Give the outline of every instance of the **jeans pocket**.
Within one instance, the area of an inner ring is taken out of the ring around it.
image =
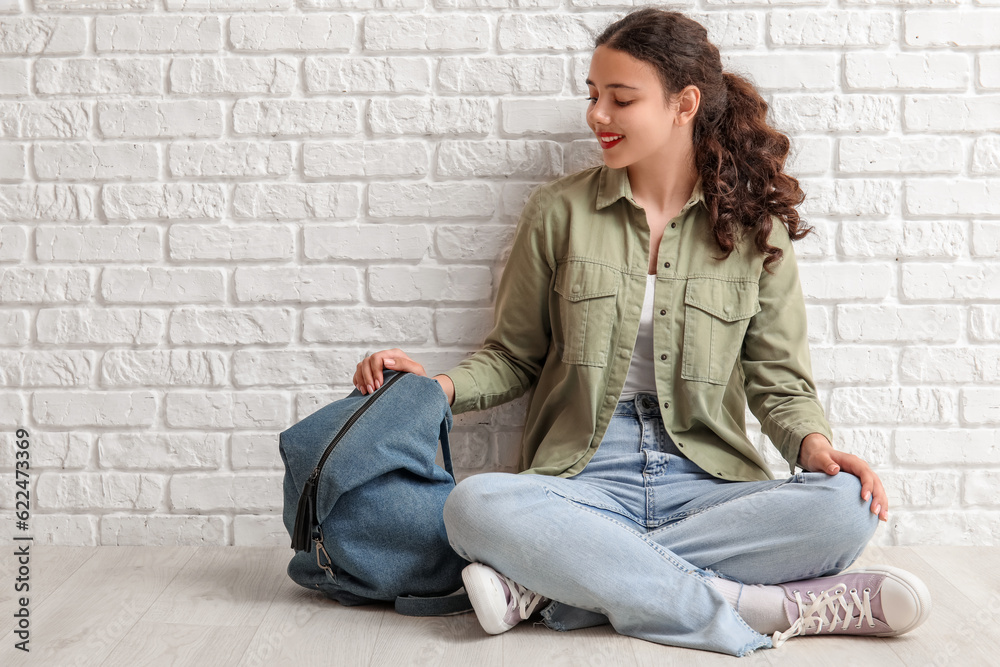
[[[613,268],[587,261],[570,260],[557,267],[554,288],[558,296],[558,316],[560,326],[553,325],[554,343],[562,348],[561,360],[568,364],[603,366],[607,364],[611,338],[616,320],[617,294],[621,273]]]
[[[686,283],[681,373],[683,379],[723,385],[728,383],[740,354],[743,339],[751,318],[761,310],[758,295],[758,283],[751,281],[735,281],[717,278],[692,278]]]

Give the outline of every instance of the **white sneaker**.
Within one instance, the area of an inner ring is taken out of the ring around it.
[[[528,590],[491,568],[481,563],[473,563],[464,568],[462,575],[464,586],[477,617],[484,630],[490,634],[501,634],[532,615],[539,606],[548,601],[545,597]]]

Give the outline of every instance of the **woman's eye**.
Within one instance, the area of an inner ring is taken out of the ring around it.
[[[624,102],[618,101],[615,103],[622,107],[629,105],[632,102]],[[595,97],[589,97],[585,99],[592,102],[590,103],[596,102],[597,98]]]

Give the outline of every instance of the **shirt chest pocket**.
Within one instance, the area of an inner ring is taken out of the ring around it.
[[[682,354],[681,377],[685,379],[723,385],[728,383],[738,358],[750,319],[761,310],[759,303],[758,283],[751,281],[742,282],[711,278],[690,278],[686,284],[684,304],[684,330]]]
[[[607,364],[611,337],[616,317],[616,299],[621,273],[614,269],[594,263],[570,260],[557,267],[554,288],[559,296],[557,300],[561,327],[554,333],[556,345],[562,344],[561,360],[565,363],[572,364],[603,366]]]

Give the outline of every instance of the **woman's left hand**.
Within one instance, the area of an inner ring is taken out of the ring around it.
[[[861,496],[863,500],[871,499],[870,508],[872,513],[877,514],[881,521],[887,521],[888,507],[888,499],[882,483],[865,460],[855,455],[836,450],[825,436],[819,433],[811,433],[804,438],[801,444],[798,460],[803,469],[812,472],[824,472],[831,475],[837,474],[842,470],[858,477],[862,485]]]

